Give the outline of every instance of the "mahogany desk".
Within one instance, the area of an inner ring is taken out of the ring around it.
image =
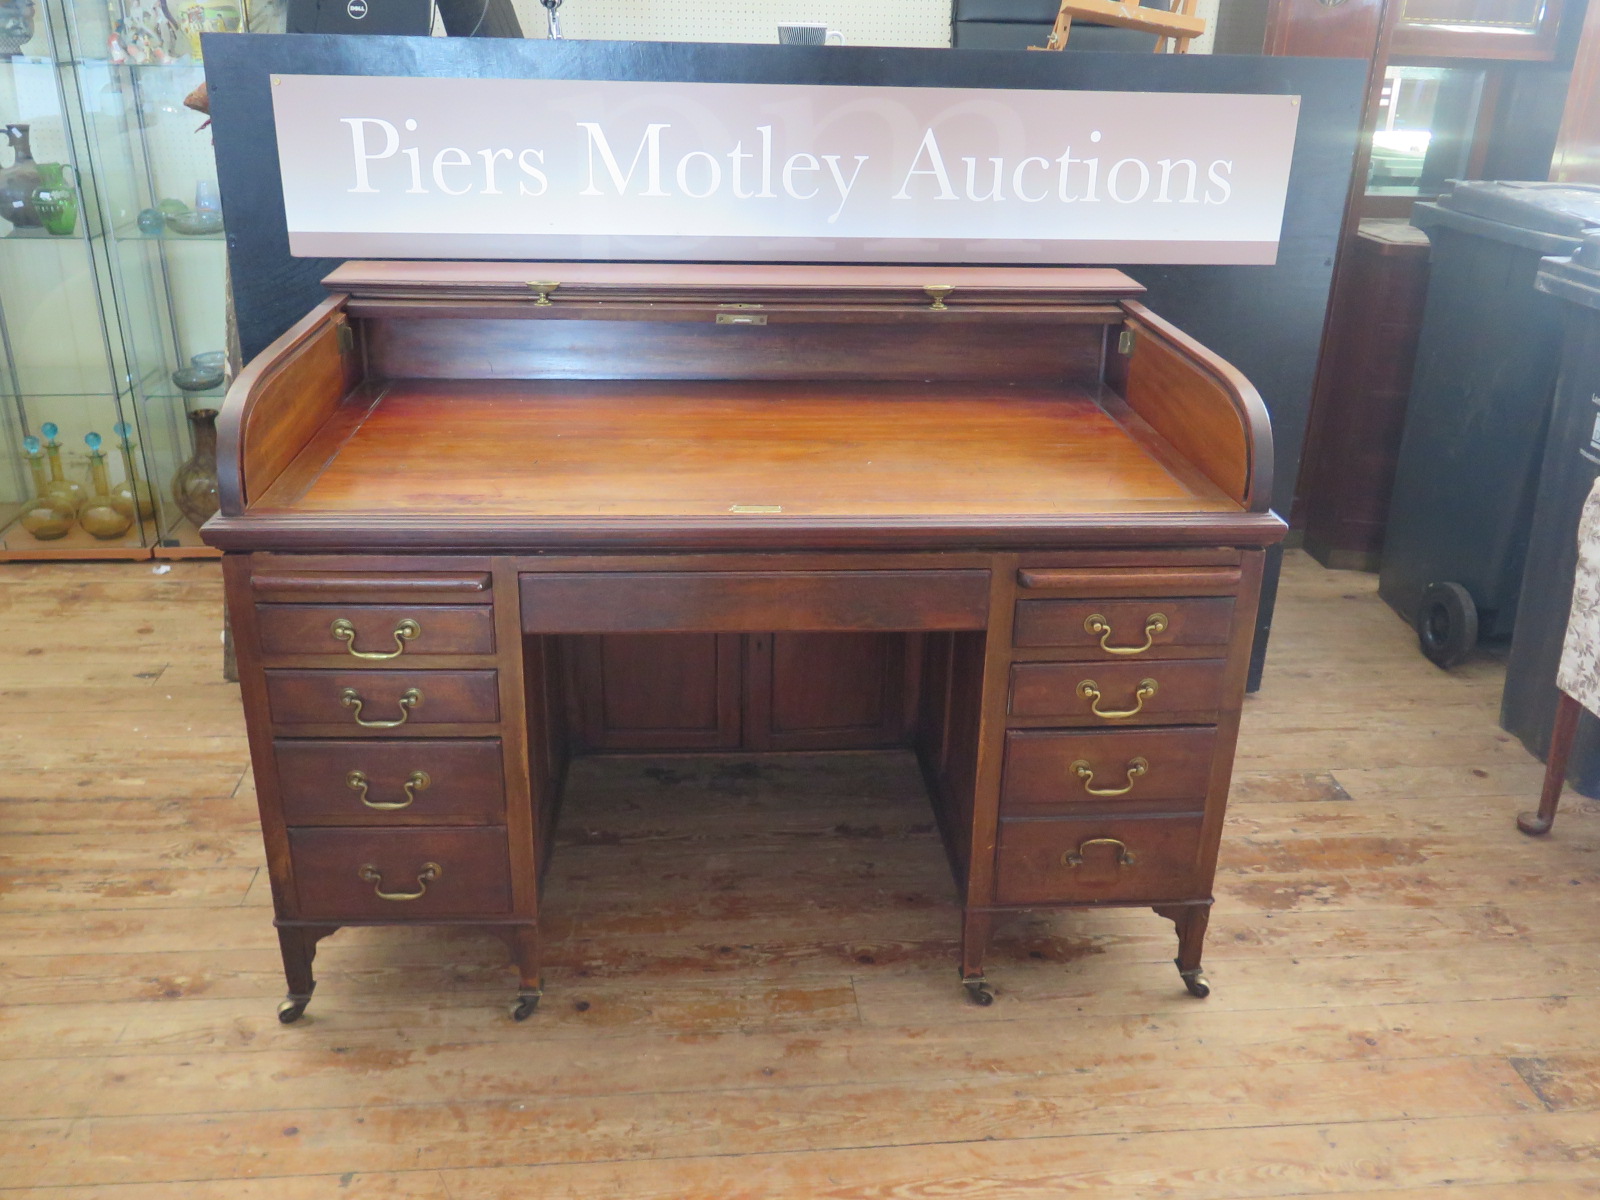
[[[1196,996],[1209,990],[1199,967],[1266,545],[1284,532],[1269,511],[1271,434],[1257,394],[1235,370],[1137,304],[1138,285],[1111,269],[349,263],[327,279],[332,296],[252,363],[231,388],[220,425],[221,512],[203,534],[226,552],[224,567],[289,995],[279,1017],[292,1022],[310,1001],[315,942],[343,925],[415,922],[488,926],[506,938],[522,979],[513,1015],[526,1018],[540,998],[539,890],[570,756],[629,746],[624,709],[698,705],[690,679],[714,680],[704,727],[657,722],[634,748],[812,748],[898,741],[918,754],[963,905],[960,977],[975,1002],[991,1002],[982,962],[994,914],[1020,908],[1142,904],[1176,922],[1179,973]],[[745,667],[767,654],[753,701],[731,697]],[[865,691],[899,698],[853,719]],[[863,684],[861,661],[883,668]]]

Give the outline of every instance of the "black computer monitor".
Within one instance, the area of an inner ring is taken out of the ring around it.
[[[430,31],[433,0],[290,0],[287,22],[287,32],[298,33],[382,34],[426,36]]]

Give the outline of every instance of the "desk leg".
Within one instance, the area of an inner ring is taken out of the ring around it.
[[[518,1022],[527,1019],[537,1008],[542,997],[542,980],[539,939],[537,927],[530,924],[498,928],[511,954],[519,976],[519,991],[510,1006],[511,1017]]]
[[[992,1005],[994,996],[983,975],[983,962],[992,929],[992,914],[986,911],[967,911],[963,920],[961,955],[962,983],[974,1003],[984,1006]]]
[[[1204,939],[1209,919],[1209,904],[1155,906],[1154,912],[1174,922],[1178,938],[1179,950],[1175,963],[1186,988],[1193,995],[1201,999],[1209,995],[1209,984],[1201,968],[1201,961]]]
[[[312,966],[318,941],[336,931],[338,926],[309,927],[305,926],[280,926],[277,930],[287,985],[287,996],[277,1009],[279,1021],[285,1024],[293,1023],[303,1014],[311,999],[315,984]]]

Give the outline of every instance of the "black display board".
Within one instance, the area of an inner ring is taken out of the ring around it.
[[[1365,61],[1254,56],[1118,54],[671,43],[269,35],[207,35],[204,50],[237,319],[244,357],[253,357],[326,295],[319,282],[340,260],[292,258],[289,253],[270,93],[273,73],[504,78],[549,78],[1129,91],[1288,94],[1303,98],[1278,259],[1274,266],[1189,266],[1124,268],[1149,289],[1148,306],[1229,360],[1257,385],[1273,418],[1276,452],[1274,507],[1286,514],[1294,493],[1334,260],[1359,126],[1367,69]],[[1276,576],[1276,555],[1263,608],[1252,687],[1259,675]]]

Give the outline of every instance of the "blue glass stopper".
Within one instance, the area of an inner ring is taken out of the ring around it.
[[[102,443],[102,436],[97,432],[91,431],[85,435],[84,439],[85,443],[91,451],[99,451]]]
[[[45,438],[54,440],[58,435],[59,430],[57,425],[52,422],[47,422],[41,425],[41,431]]]
[[[23,444],[26,451],[31,455],[35,455],[39,453],[41,449],[41,444],[37,436],[27,435],[23,439]]]
[[[114,424],[113,429],[114,434],[125,441],[131,438],[132,430],[128,423],[123,421],[120,421]]]

